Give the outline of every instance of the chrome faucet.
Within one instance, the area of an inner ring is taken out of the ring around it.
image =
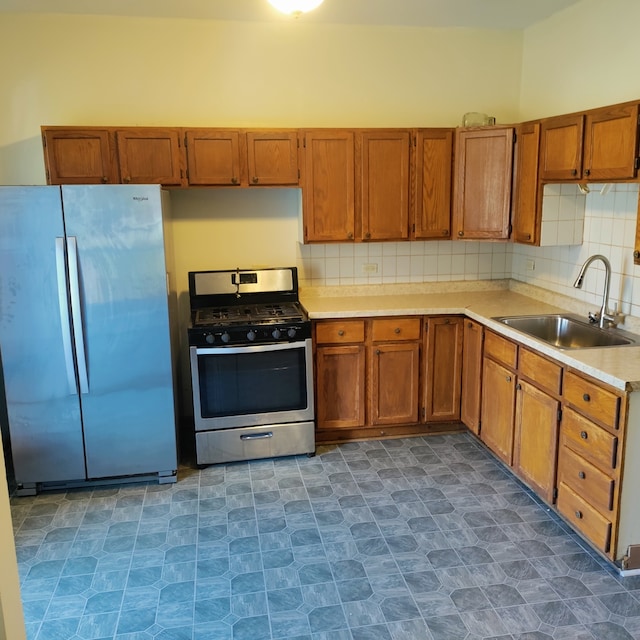
[[[615,326],[616,322],[616,317],[608,313],[608,302],[611,274],[611,266],[609,261],[604,255],[596,254],[591,256],[584,262],[576,279],[573,285],[576,288],[582,288],[583,281],[585,273],[590,264],[599,259],[603,264],[605,268],[605,280],[602,303],[600,312],[595,314],[589,312],[589,320],[593,323],[597,322],[600,328],[605,328],[605,326]]]

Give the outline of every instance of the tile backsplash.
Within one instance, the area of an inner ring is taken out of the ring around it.
[[[484,280],[510,278],[546,289],[594,305],[594,311],[600,306],[604,282],[604,270],[600,262],[593,263],[587,272],[582,290],[574,289],[573,283],[583,262],[592,254],[604,254],[612,265],[610,308],[615,306],[624,313],[640,317],[640,268],[633,265],[633,253],[638,205],[638,183],[592,184],[588,195],[581,193],[575,185],[560,185],[545,188],[545,222],[550,223],[543,238],[567,245],[537,247],[499,242],[451,241],[298,245],[297,260],[301,286],[323,286]],[[583,238],[582,244],[571,244],[578,241],[581,233]]]

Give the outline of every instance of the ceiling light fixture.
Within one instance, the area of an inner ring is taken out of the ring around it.
[[[271,5],[283,13],[297,17],[302,14],[317,8],[325,0],[268,0]]]

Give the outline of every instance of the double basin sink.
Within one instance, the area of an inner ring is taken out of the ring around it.
[[[512,316],[494,317],[494,319],[514,329],[539,339],[559,349],[579,349],[599,347],[628,346],[633,346],[639,343],[625,332],[617,329],[602,329],[573,315],[567,314],[544,314],[546,315]]]

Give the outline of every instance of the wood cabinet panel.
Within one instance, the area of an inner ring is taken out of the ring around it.
[[[510,233],[511,192],[513,164],[514,129],[510,127],[486,127],[477,129],[461,129],[456,132],[455,170],[453,208],[453,221],[454,237],[461,239],[507,239]]]
[[[425,386],[424,391],[425,413],[425,421],[450,421],[460,419],[461,377],[462,371],[463,319],[458,317],[436,317],[426,319],[425,352]]]
[[[119,183],[119,176],[110,131],[105,128],[78,128],[46,127],[42,126],[42,136],[47,180],[47,184],[96,184]]]
[[[518,346],[509,340],[498,335],[490,331],[486,331],[484,341],[484,354],[489,356],[501,363],[512,369],[516,368],[518,360]]]
[[[563,412],[562,437],[562,445],[568,447],[593,464],[604,470],[610,471],[617,467],[617,454],[618,438],[590,421],[570,408],[565,408]]]
[[[615,480],[604,473],[564,445],[560,450],[558,465],[558,482],[566,484],[593,506],[602,512],[612,511],[613,507]]]
[[[527,123],[517,126],[515,171],[514,180],[514,200],[512,210],[512,238],[514,242],[534,245],[539,243],[541,226],[542,202],[542,192],[538,179],[540,128],[540,123]]]
[[[419,317],[409,318],[398,317],[400,318],[376,319],[371,321],[371,339],[373,342],[406,340],[419,340],[421,332],[421,320]]]
[[[583,175],[590,180],[598,180],[634,178],[636,174],[636,165],[638,138],[638,103],[628,105],[604,108],[587,113],[585,123],[584,159],[583,164]]]
[[[502,365],[489,358],[485,357],[483,361],[483,375],[481,421],[480,438],[492,451],[508,465],[512,466],[513,454],[515,403],[515,376],[513,372]],[[485,348],[489,334],[485,335]]]
[[[317,425],[319,429],[362,427],[365,423],[365,345],[320,346],[316,349],[316,369]]]
[[[382,129],[358,132],[357,139],[358,208],[361,214],[361,239],[369,241],[408,239],[409,231],[410,178],[410,135],[408,130],[386,130]]]
[[[241,151],[240,134],[237,130],[214,129],[187,129],[185,134],[188,176],[189,185],[230,186],[241,186],[242,181],[243,169],[241,162]]]
[[[316,342],[319,344],[334,344],[345,343],[364,342],[365,336],[365,320],[333,320],[331,321],[323,321],[316,324],[315,329]]]
[[[517,385],[515,422],[514,469],[539,495],[549,503],[553,501],[556,473],[556,463],[558,443],[558,425],[560,402],[527,382],[519,381]]]
[[[370,369],[369,373],[370,389],[369,413],[371,425],[414,423],[418,422],[418,411],[419,391],[418,387],[420,343],[406,342],[379,343],[370,347]]]
[[[518,373],[534,383],[539,387],[554,395],[558,396],[561,392],[563,371],[561,366],[526,348],[520,346],[518,360]]]
[[[180,133],[178,129],[166,128],[144,128],[121,129],[116,131],[117,146],[121,177],[122,183],[161,184],[169,186],[181,186],[183,182],[183,164],[181,146]]]
[[[557,507],[560,512],[575,527],[580,531],[598,548],[605,553],[609,551],[612,529],[612,523],[595,509],[564,483],[560,483],[558,489]]]
[[[453,149],[453,129],[421,129],[416,132],[415,141],[415,202],[413,214],[412,239],[446,239],[451,237],[451,196]]]
[[[570,404],[583,414],[609,428],[617,429],[619,424],[621,405],[621,397],[598,384],[568,371],[565,376],[563,396],[566,402]]]
[[[299,181],[298,171],[298,137],[297,130],[272,131],[246,131],[248,182],[250,186],[290,186],[297,185]]]
[[[305,242],[328,242],[353,240],[355,236],[355,169],[354,132],[347,130],[307,130],[302,133],[304,158],[302,178],[304,234]]]
[[[540,176],[541,180],[571,180],[582,177],[583,140],[584,130],[584,118],[583,114],[577,114],[550,118],[543,120],[541,125]]]
[[[479,323],[466,319],[464,323],[462,366],[461,399],[461,420],[475,435],[479,434],[480,426],[481,392],[482,388],[482,362],[484,335],[484,327]]]

